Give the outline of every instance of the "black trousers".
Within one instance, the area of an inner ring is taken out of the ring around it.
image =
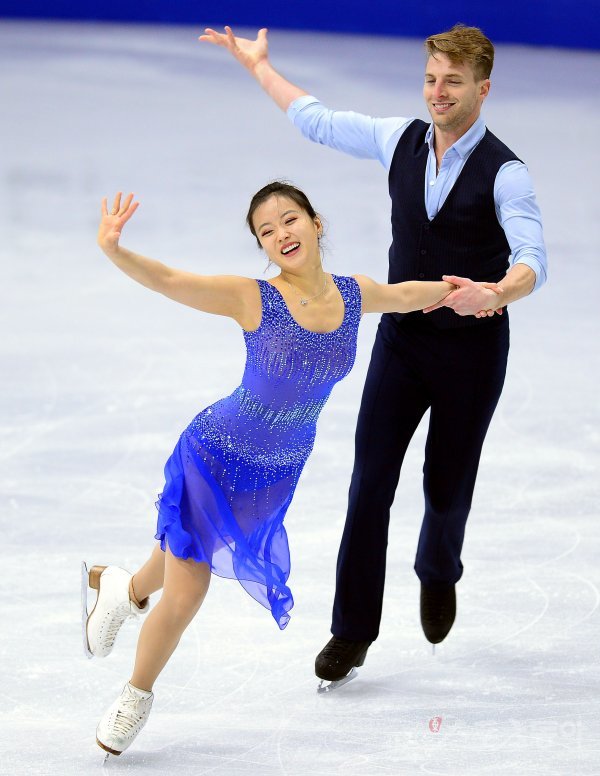
[[[389,517],[406,449],[424,413],[430,408],[430,420],[425,451],[424,480],[425,511],[416,554],[415,570],[422,584],[443,587],[460,580],[463,568],[460,556],[483,443],[504,382],[509,347],[508,318],[506,314],[485,320],[478,325],[446,330],[437,329],[423,313],[399,319],[384,314],[378,328],[362,398],[355,438],[355,460],[350,488],[347,517],[338,557],[336,591],[333,610],[332,634],[351,640],[374,640],[378,637],[384,588]]]

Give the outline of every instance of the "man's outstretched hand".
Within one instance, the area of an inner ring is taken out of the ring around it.
[[[211,28],[206,28],[204,35],[199,36],[199,40],[226,48],[238,62],[253,73],[257,65],[264,61],[268,60],[267,28],[263,28],[258,31],[257,37],[254,41],[240,37],[235,36],[232,30],[229,26],[224,26],[225,34],[218,32]]]

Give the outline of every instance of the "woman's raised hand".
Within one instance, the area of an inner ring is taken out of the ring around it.
[[[258,31],[256,41],[234,36],[232,29],[228,26],[224,26],[225,34],[220,33],[210,28],[206,28],[204,35],[199,36],[199,40],[209,42],[215,45],[221,46],[229,50],[236,60],[253,73],[257,65],[261,62],[268,60],[267,28],[263,28]]]
[[[117,249],[122,230],[125,224],[132,216],[138,207],[140,202],[133,202],[134,195],[131,192],[121,203],[122,192],[118,192],[115,197],[111,211],[109,212],[107,206],[107,198],[103,197],[101,209],[101,218],[97,240],[98,244],[106,254]]]

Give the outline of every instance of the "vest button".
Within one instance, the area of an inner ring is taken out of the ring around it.
[[[419,273],[418,277],[422,279],[423,278],[425,277],[425,274],[423,273]]]
[[[426,255],[427,252],[426,249],[421,249],[420,254],[422,255]]]

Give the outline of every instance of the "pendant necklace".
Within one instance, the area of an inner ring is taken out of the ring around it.
[[[321,296],[325,292],[327,285],[327,275],[325,275],[324,282],[322,289],[316,294],[311,297],[305,298],[301,295],[294,285],[291,284],[287,279],[283,278],[284,281],[290,288],[299,299],[301,305],[305,306],[311,301]]]

